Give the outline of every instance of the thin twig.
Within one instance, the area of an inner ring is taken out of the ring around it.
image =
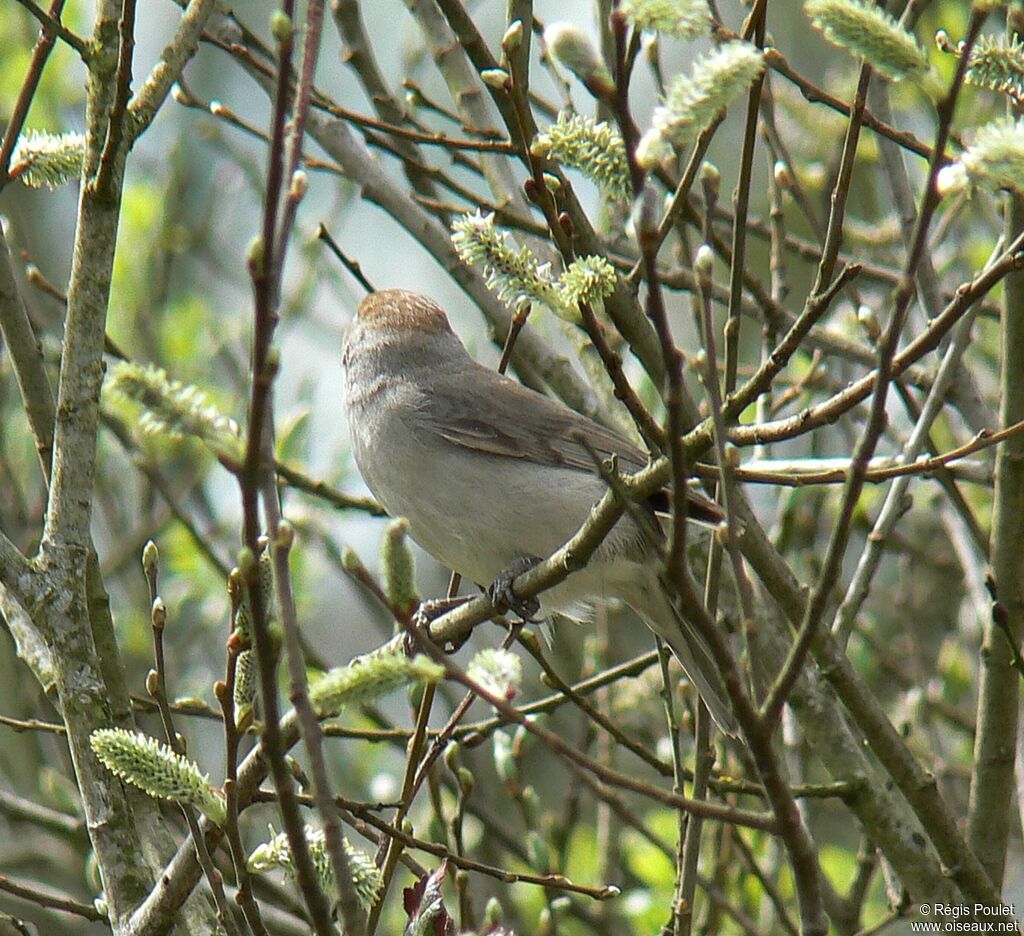
[[[895,374],[896,351],[914,292],[914,274],[926,246],[929,226],[940,198],[936,186],[960,89],[966,72],[966,57],[959,64],[948,93],[937,106],[939,121],[928,177],[904,269],[904,275],[893,297],[893,310],[886,330],[879,344],[877,376],[874,384],[870,414],[857,446],[843,494],[843,499],[817,582],[806,607],[804,619],[783,670],[779,674],[762,708],[762,716],[770,726],[780,717],[783,704],[796,679],[817,632],[819,622],[840,572],[855,507],[863,486],[868,465],[885,425],[885,406],[888,387]],[[963,56],[969,57],[970,47],[979,32],[984,15],[974,11]],[[863,77],[870,74],[870,65],[862,68],[862,81],[857,91],[861,109],[868,85]],[[830,274],[824,260],[819,278],[824,278]],[[854,116],[859,112],[855,103]]]
[[[32,14],[40,23],[44,31],[59,38],[76,51],[83,60],[87,62],[94,51],[89,41],[75,34],[61,23],[59,19],[60,11],[54,12],[53,7],[47,12],[32,0],[17,0],[20,4]]]
[[[748,93],[746,120],[740,159],[739,177],[734,198],[735,214],[731,252],[730,289],[728,317],[725,327],[725,373],[724,392],[729,395],[735,388],[739,356],[741,308],[746,251],[747,220],[751,190],[751,180],[758,116],[765,74],[762,70],[752,83]],[[759,0],[752,8],[747,17],[744,33],[750,35],[758,49],[764,46],[767,0]]]
[[[0,891],[45,908],[56,910],[97,922],[108,922],[106,916],[98,911],[92,904],[83,903],[56,893],[39,885],[18,881],[5,875],[0,875]]]
[[[56,30],[52,24],[59,23],[66,0],[52,0],[46,15],[50,22],[43,21],[42,26],[30,59],[29,66],[0,143],[0,192],[10,180],[9,171],[12,156],[47,61],[55,43]]]
[[[153,638],[154,668],[146,679],[147,690],[157,706],[167,743],[173,752],[182,757],[185,753],[180,738],[174,726],[166,689],[166,668],[164,655],[163,636],[167,621],[167,613],[163,601],[159,598],[158,587],[159,566],[155,551],[152,561],[144,561],[144,570],[149,590],[151,613],[151,630]],[[200,829],[195,808],[186,803],[178,803],[188,826],[198,860],[212,892],[217,909],[218,921],[231,936],[242,936],[229,907],[223,885],[223,878],[213,861],[204,836]]]
[[[278,225],[285,182],[285,135],[291,83],[291,63],[294,44],[294,0],[284,0],[279,13],[277,43],[279,67],[274,94],[265,197],[259,247],[249,255],[255,305],[251,371],[252,376],[245,458],[239,478],[242,496],[244,539],[249,561],[242,571],[245,577],[252,618],[254,644],[259,665],[261,693],[265,718],[262,742],[279,797],[279,807],[296,871],[297,882],[311,914],[313,926],[318,936],[332,936],[330,902],[321,888],[310,854],[294,792],[294,781],[285,759],[278,700],[277,655],[269,631],[269,612],[258,582],[257,561],[260,532],[259,499],[266,468],[265,454],[272,423],[272,385],[277,366],[270,353],[277,313],[283,257],[279,250]],[[272,531],[275,541],[279,536],[276,526]]]
[[[225,679],[216,683],[214,689],[222,710],[225,750],[225,780],[223,789],[226,808],[224,831],[235,873],[237,888],[235,898],[254,936],[266,936],[266,930],[258,904],[253,894],[253,881],[248,869],[247,858],[239,827],[238,772],[238,754],[241,737],[234,697],[236,685],[238,658],[244,649],[238,635],[232,632],[227,643],[227,657]],[[240,576],[234,572],[228,582],[231,599],[231,623],[235,623],[244,599]]]
[[[656,788],[605,766],[579,751],[556,734],[544,728],[522,715],[504,699],[471,678],[437,647],[435,643],[417,629],[411,628],[406,631],[419,648],[444,667],[448,678],[460,683],[493,706],[503,716],[537,737],[550,749],[564,758],[568,764],[594,774],[602,783],[641,794],[669,806],[701,815],[705,818],[770,832],[776,832],[776,823],[772,817],[706,801],[693,799]]]
[[[320,222],[317,235],[318,239],[325,243],[327,247],[364,289],[367,294],[371,294],[377,290],[364,274],[359,262],[347,256],[340,248],[324,224]]]

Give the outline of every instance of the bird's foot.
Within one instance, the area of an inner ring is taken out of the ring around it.
[[[445,598],[424,600],[420,603],[413,615],[410,623],[412,628],[423,631],[426,635],[430,637],[430,626],[437,618],[472,599],[468,596],[457,596]],[[446,641],[444,649],[448,652],[456,652],[470,635],[467,634],[460,639]],[[406,648],[414,653],[415,649],[410,646]],[[411,645],[412,641],[410,636],[406,642]]]
[[[514,592],[513,583],[518,576],[537,566],[542,561],[539,557],[528,556],[516,559],[508,567],[501,571],[494,581],[486,590],[487,597],[499,612],[512,611],[525,622],[532,623],[537,620],[536,616],[540,610],[540,601],[536,598],[521,598]]]

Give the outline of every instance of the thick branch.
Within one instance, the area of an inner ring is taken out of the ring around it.
[[[1014,787],[1014,759],[1018,736],[1020,676],[1013,666],[1014,653],[1006,634],[1019,646],[1024,629],[1024,472],[1024,437],[1019,436],[1006,440],[998,450],[995,475],[995,498],[993,510],[991,560],[996,602],[991,619],[986,622],[980,664],[977,728],[968,817],[968,837],[996,887],[1001,887],[1010,825],[1009,816]],[[1004,289],[1000,360],[1000,421],[1004,426],[1024,417],[1024,272],[1008,276]],[[1024,198],[1010,198],[1006,215],[1007,236],[1014,237],[1024,228]],[[996,615],[1004,615],[1006,632],[996,624]]]

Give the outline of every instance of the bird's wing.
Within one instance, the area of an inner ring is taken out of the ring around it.
[[[634,472],[647,465],[648,457],[623,436],[508,378],[482,367],[473,374],[477,395],[467,396],[465,376],[460,374],[440,376],[418,402],[418,414],[430,430],[453,444],[481,453],[513,458],[548,466],[563,467],[592,472],[596,472],[595,455],[600,459],[616,455],[623,470]]]
[[[598,470],[594,460],[616,456],[621,469],[632,474],[648,465],[648,456],[623,436],[571,410],[562,404],[482,366],[474,369],[472,382],[462,372],[438,376],[430,390],[417,400],[418,425],[452,444],[483,454],[512,458],[547,466],[562,467],[594,473]],[[699,491],[690,489],[688,499],[691,519],[713,524],[722,520],[721,508]],[[658,512],[668,512],[668,497],[663,494],[652,498],[651,506]],[[465,388],[470,382],[477,388],[476,396],[468,396]],[[480,412],[486,399],[487,413]]]

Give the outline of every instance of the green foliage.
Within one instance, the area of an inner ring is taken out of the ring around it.
[[[555,122],[536,138],[531,148],[535,154],[546,156],[564,166],[579,170],[594,181],[605,195],[620,202],[631,201],[632,191],[624,145],[620,134],[610,124],[580,115],[562,111]]]
[[[381,872],[367,855],[350,844],[346,837],[342,842],[359,902],[366,910],[371,906],[383,882]],[[281,867],[291,876],[296,876],[290,845],[286,833],[275,834],[273,827],[270,828],[271,837],[269,841],[257,847],[250,856],[247,863],[250,872],[261,873]],[[304,830],[308,847],[322,887],[329,893],[336,894],[333,871],[323,830],[307,826]]]
[[[695,39],[708,32],[712,25],[711,11],[706,0],[624,0],[619,7],[619,12],[630,22],[640,29],[651,30],[685,40]]]
[[[202,554],[191,534],[179,524],[169,525],[160,538],[161,556],[161,589],[170,606],[179,605],[186,602],[195,602],[198,608],[215,598],[217,602],[216,613],[222,614],[222,592],[224,584],[219,571],[212,568],[207,558]],[[142,628],[142,639],[148,653],[150,638],[148,625]],[[176,617],[180,617],[180,608]]]
[[[196,387],[169,378],[164,369],[122,361],[112,369],[109,386],[110,391],[139,405],[143,409],[138,426],[145,432],[174,439],[191,438],[204,442],[218,455],[238,460],[241,454],[241,441],[238,426],[210,404],[205,393]]]
[[[611,263],[602,256],[589,256],[575,259],[562,276],[561,282],[565,302],[576,307],[580,303],[594,304],[602,301],[614,292],[617,275]]]
[[[201,357],[205,348],[218,338],[223,339],[223,335],[218,336],[216,330],[217,326],[207,299],[195,293],[185,293],[174,298],[166,310],[167,319],[177,322],[176,327],[166,329],[160,337],[160,350],[169,359],[179,361],[193,361]],[[134,295],[146,296],[145,288],[141,287]],[[139,308],[135,315],[146,315],[145,308]]]
[[[237,726],[243,726],[248,722],[253,713],[259,685],[258,661],[254,649],[240,651],[236,662],[235,679],[233,690],[233,702],[235,710],[235,721]]]
[[[119,338],[133,334],[138,324],[135,317],[146,304],[152,288],[151,276],[153,265],[154,246],[158,240],[159,227],[166,208],[163,198],[165,194],[154,178],[148,176],[128,181],[122,194],[122,206],[119,223],[119,235],[114,264],[109,323],[112,334]],[[187,337],[193,334],[196,322],[187,319],[182,330]],[[176,341],[182,341],[178,328],[167,329]]]
[[[1020,102],[1024,99],[1024,44],[1015,36],[1008,38],[1004,36],[983,36],[977,42],[971,51],[965,78],[967,83],[1006,94]]]
[[[346,707],[374,701],[398,689],[413,683],[435,683],[443,677],[445,669],[422,654],[410,658],[402,652],[389,646],[377,652],[358,658],[348,665],[330,670],[310,687],[310,700],[316,711],[325,716],[337,714]]]
[[[482,268],[489,287],[512,309],[535,303],[545,307],[564,320],[574,323],[580,321],[578,302],[595,303],[609,296],[615,290],[616,274],[610,263],[602,257],[586,257],[575,259],[558,281],[553,280],[549,264],[541,264],[526,245],[516,252],[510,248],[495,227],[493,215],[478,214],[464,216],[454,222],[452,240],[464,262]]]
[[[108,770],[152,797],[194,806],[216,824],[223,825],[226,817],[226,809],[223,797],[210,786],[208,775],[202,773],[194,762],[173,752],[168,746],[146,735],[119,728],[94,730],[89,740],[95,754]]]
[[[971,186],[981,186],[991,189],[1007,188],[1020,193],[1024,192],[1024,122],[1005,119],[985,125],[978,130],[969,146],[961,155],[957,161],[943,168],[940,172],[937,184],[943,194],[955,193]]]
[[[498,648],[487,648],[475,654],[467,669],[467,675],[486,689],[497,696],[510,700],[514,697],[523,678],[522,664],[520,658],[509,650]]]
[[[19,138],[12,155],[10,170],[10,175],[29,187],[55,189],[71,181],[78,179],[82,171],[86,143],[84,135],[77,133],[55,134],[37,131],[28,131]]]
[[[408,522],[402,518],[389,523],[381,544],[381,565],[385,582],[385,591],[392,604],[404,614],[410,614],[419,603],[415,579],[415,561],[408,538]]]
[[[514,309],[531,303],[541,305],[560,315],[567,314],[559,290],[551,275],[549,264],[541,264],[527,246],[523,246],[517,253],[508,246],[503,236],[495,228],[493,214],[474,213],[464,216],[453,223],[452,241],[464,263],[482,268],[488,285],[504,303]]]
[[[311,411],[309,407],[301,407],[292,412],[282,423],[276,437],[277,457],[284,461],[300,461],[304,451],[309,441],[309,427]]]
[[[890,14],[870,0],[807,0],[805,8],[813,23],[834,44],[867,61],[878,72],[893,81],[923,77],[929,70],[927,55],[914,36],[902,28]]]
[[[86,68],[71,48],[59,41],[52,48],[47,68],[43,71],[28,117],[27,127],[38,129],[81,126]],[[6,120],[22,87],[30,62],[32,46],[39,33],[38,21],[18,4],[0,6],[0,37],[4,37],[3,53],[0,57],[0,112]],[[87,25],[92,10],[76,0],[70,0],[63,9],[62,21],[66,24]]]
[[[732,40],[695,62],[690,73],[677,75],[670,84],[663,104],[654,111],[651,128],[642,137],[637,148],[637,158],[641,165],[650,167],[664,160],[671,152],[671,148],[688,145],[759,76],[764,66],[763,53],[750,43]]]
[[[675,882],[675,869],[672,861],[667,852],[634,830],[624,836],[624,861],[638,879],[654,888],[670,888]],[[655,837],[663,841],[672,842],[678,831],[678,818],[672,810],[657,809],[648,811],[645,816],[645,822]]]
[[[623,894],[624,911],[630,920],[636,932],[658,932],[666,922],[674,891],[675,873],[674,863],[666,852],[632,830],[628,830],[621,838],[620,844],[623,863],[640,886],[628,889]],[[656,818],[652,830],[663,824],[662,836],[665,841],[672,841],[676,833],[671,817],[666,813],[664,823]]]

